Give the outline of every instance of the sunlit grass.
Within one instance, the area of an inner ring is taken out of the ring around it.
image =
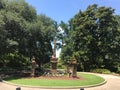
[[[27,78],[17,78],[19,77],[15,78],[17,77],[12,77],[8,79],[6,79],[6,81],[17,84],[25,85],[38,86],[84,86],[89,85],[98,84],[105,81],[104,80],[104,79],[98,76],[90,74],[84,73],[78,73],[79,76],[83,78],[84,79],[78,80],[62,80],[50,79],[46,80],[48,79],[30,78],[31,79]]]

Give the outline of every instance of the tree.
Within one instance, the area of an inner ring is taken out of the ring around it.
[[[4,8],[5,9],[1,10],[1,12],[4,18],[5,28],[7,36],[8,45],[9,49],[13,49],[11,50],[15,49],[13,50],[16,51],[16,48],[18,52],[22,54],[26,54],[22,52],[25,52],[25,43],[27,35],[27,31],[26,31],[27,29],[26,24],[30,22],[32,23],[32,21],[36,21],[36,17],[37,17],[35,9],[31,6],[29,5],[25,2],[23,1],[25,0],[11,0],[9,1],[5,0],[6,2],[5,1],[4,5],[5,3]],[[29,17],[27,16],[25,15],[29,15]],[[27,10],[26,8],[27,6]]]
[[[1,38],[0,42],[2,42],[2,45],[0,47],[1,55],[0,59],[1,57],[1,62],[4,64],[6,64],[5,61],[8,62],[9,62],[9,58],[8,58],[10,53],[14,53],[18,52],[19,54],[19,48],[21,44],[21,42],[25,34],[26,21],[23,19],[24,18],[20,16],[19,13],[15,12],[12,12],[12,10],[8,10],[9,4],[9,2],[4,1],[3,3],[2,1],[0,2],[4,5],[2,5],[2,9],[0,11],[0,16],[1,14],[0,20],[1,18],[1,31],[0,29],[1,35],[0,34]],[[6,61],[5,59],[6,57]]]
[[[53,30],[54,30],[53,24],[53,20],[50,18],[44,15],[40,15],[37,17],[37,21],[31,24],[31,23],[27,26],[29,31],[28,42],[27,42],[28,44],[27,49],[28,47],[29,55],[30,57],[35,56],[38,64],[39,64],[40,67],[43,63],[49,62],[48,61],[50,60],[50,56],[52,53],[52,49],[51,42],[53,39],[53,32],[54,34]]]
[[[0,10],[5,8],[6,4],[5,5],[6,1],[5,0],[1,0],[0,3]]]
[[[68,59],[70,59],[73,53],[73,48],[72,35],[73,34],[71,30],[70,26],[62,21],[61,20],[60,26],[63,28],[64,32],[61,39],[62,39],[62,45],[63,43],[61,52],[60,57],[60,58],[63,62],[64,65]]]
[[[119,58],[120,51],[118,47],[119,47],[119,33],[117,27],[117,22],[114,15],[113,16],[114,10],[115,9],[104,7],[98,7],[95,3],[94,5],[88,6],[88,7],[85,12],[79,11],[70,21],[70,25],[72,30],[72,34],[71,37],[73,42],[73,46],[74,50],[73,55],[78,61],[78,65],[81,65],[82,69],[85,71],[89,71],[90,69],[101,68],[106,68],[112,70],[110,71],[115,71],[118,69],[115,67],[117,60],[118,62]]]
[[[118,28],[120,32],[120,15],[117,15],[115,16],[118,23]]]
[[[39,64],[42,63],[48,62],[50,58],[49,56],[52,52],[52,49],[51,42],[53,39],[53,20],[50,18],[44,15],[38,15],[36,14],[36,10],[31,6],[27,4],[24,0],[15,0],[3,1],[4,0],[0,1],[0,38],[0,42],[2,43],[0,47],[0,62],[2,65],[5,64],[5,67],[7,65],[11,67],[16,67],[15,63],[21,65],[21,66],[26,64],[30,62],[28,58],[35,54],[36,58],[36,59]]]
[[[6,7],[6,11],[10,11],[14,13],[15,11],[17,13],[25,19],[26,21],[31,22],[36,20],[37,16],[36,10],[31,6],[27,4],[29,3],[27,3],[23,0],[10,0],[9,2],[8,0],[8,5]]]

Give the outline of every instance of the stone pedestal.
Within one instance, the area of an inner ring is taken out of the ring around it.
[[[31,77],[34,77],[35,75],[35,68],[36,64],[35,57],[32,57],[31,62],[31,67],[32,65],[31,72]]]
[[[57,64],[58,60],[57,62],[58,59],[56,57],[52,56],[50,63],[51,61],[51,72],[52,76],[56,75],[57,71]]]
[[[76,59],[73,59],[72,63],[73,69],[72,73],[72,77],[77,77],[77,63]]]
[[[70,60],[67,60],[66,65],[66,73],[69,73],[70,71]]]

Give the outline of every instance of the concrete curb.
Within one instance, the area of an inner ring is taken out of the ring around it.
[[[71,86],[59,87],[60,86],[56,87],[58,86],[54,87],[50,87],[40,86],[32,86],[26,85],[14,84],[3,80],[3,84],[4,83],[15,86],[19,87],[17,86],[22,87],[34,88],[38,88],[49,89],[72,89],[85,88],[89,88],[103,85],[104,84],[108,81],[105,80],[104,82],[97,84],[85,86]]]

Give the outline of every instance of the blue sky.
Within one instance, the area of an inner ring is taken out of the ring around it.
[[[86,10],[86,8],[90,5],[94,4],[98,4],[98,6],[102,6],[111,7],[115,9],[115,14],[116,14],[120,15],[120,0],[24,0],[27,2],[35,8],[37,12],[37,14],[44,14],[49,17],[50,17],[54,20],[58,22],[60,22],[62,20],[65,22],[69,22],[67,21],[71,19],[69,18],[71,18],[77,13],[78,13],[79,10],[83,10],[82,11]]]

